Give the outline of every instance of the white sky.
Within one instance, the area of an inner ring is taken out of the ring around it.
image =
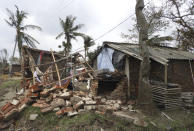
[[[135,16],[134,12],[135,8],[136,0],[0,0],[0,49],[6,48],[11,56],[14,46],[15,30],[7,25],[7,23],[3,20],[8,18],[8,14],[5,9],[7,8],[15,12],[15,8],[14,4],[18,6],[20,10],[23,10],[29,13],[28,18],[24,23],[30,24],[34,24],[42,27],[42,32],[30,30],[27,32],[30,34],[42,44],[36,46],[40,49],[48,50],[52,49],[53,50],[60,50],[58,47],[61,43],[63,39],[55,40],[56,37],[62,30],[59,23],[59,17],[63,19],[68,15],[72,15],[77,17],[77,24],[82,24],[86,25],[79,31],[91,36],[94,40],[109,30],[114,27],[129,16],[133,14],[133,18]],[[121,32],[126,33],[128,29],[132,27],[133,21],[129,19],[113,31],[97,41],[96,42],[96,46],[101,45],[103,41],[109,41],[120,42],[125,40],[121,38]],[[72,51],[84,46],[83,45],[83,40],[80,38],[78,38],[77,41],[73,41],[73,47]],[[152,0],[156,5],[160,4],[159,0]],[[147,0],[145,0],[146,4]]]

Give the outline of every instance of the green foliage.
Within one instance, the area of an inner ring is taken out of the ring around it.
[[[63,41],[62,43],[63,48],[64,46],[64,51],[66,55],[70,55],[69,54],[71,51],[72,46],[71,42],[72,38],[74,40],[76,40],[76,37],[81,35],[79,34],[81,33],[76,32],[84,25],[80,24],[76,25],[75,24],[76,17],[74,17],[70,15],[71,16],[67,16],[65,20],[60,19],[62,18],[59,19],[60,23],[61,26],[63,31],[59,34],[58,35],[56,38],[57,39],[61,38],[63,35],[66,41]]]
[[[194,1],[192,0],[167,0],[165,9],[166,11],[165,17],[172,21],[174,25],[176,28],[175,32],[174,30],[174,35],[176,39],[178,42],[177,46],[181,49],[184,50],[193,50],[194,46]]]
[[[89,36],[84,34],[81,34],[82,39],[83,37],[84,42],[85,56],[85,60],[88,55],[89,58],[88,53],[89,47],[93,46],[95,43],[93,39]]]
[[[148,44],[151,45],[163,45],[163,42],[166,41],[172,41],[172,37],[168,36],[159,37],[160,32],[161,31],[166,30],[169,25],[169,21],[163,17],[164,13],[164,8],[162,7],[157,7],[154,5],[150,3],[148,3],[144,9],[143,11],[147,22],[148,24]],[[125,39],[129,42],[136,43],[138,43],[138,38],[139,30],[137,25],[136,18],[134,18],[132,19],[136,22],[135,23],[132,28],[127,31],[130,33],[126,34],[122,33],[121,36],[121,37]]]
[[[91,52],[88,52],[89,63],[90,62],[92,62],[92,60],[100,51],[100,46],[98,46],[97,49]]]
[[[0,84],[0,89],[12,87],[20,87],[20,80],[7,80],[9,81],[5,81]]]

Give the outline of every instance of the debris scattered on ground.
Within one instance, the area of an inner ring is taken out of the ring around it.
[[[172,118],[165,113],[163,112],[160,113],[168,119],[172,121],[174,121]]]
[[[33,121],[37,119],[36,118],[38,117],[38,114],[30,114],[30,116],[29,120]]]

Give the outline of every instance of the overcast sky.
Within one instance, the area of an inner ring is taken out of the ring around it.
[[[56,37],[62,30],[59,23],[59,18],[65,19],[66,15],[72,15],[77,17],[76,24],[84,24],[84,27],[79,31],[91,36],[94,40],[130,16],[135,16],[134,12],[135,8],[136,0],[0,0],[0,45],[0,49],[7,48],[10,55],[13,50],[15,34],[15,30],[12,28],[10,28],[4,20],[8,18],[8,14],[5,8],[7,8],[15,12],[15,8],[14,4],[18,6],[20,10],[23,10],[29,13],[28,17],[25,21],[25,23],[30,24],[34,24],[39,26],[42,28],[42,32],[30,30],[27,32],[30,34],[40,42],[40,45],[37,45],[38,48],[48,50],[52,49],[57,51],[59,50],[58,45],[60,45],[63,39],[55,40]],[[117,42],[126,41],[120,37],[121,32],[127,32],[128,29],[132,27],[133,23],[132,19],[128,19],[128,20],[113,31],[109,33],[97,41],[96,40],[96,45],[101,45],[103,41],[112,41]],[[73,51],[83,46],[83,40],[79,37],[78,40],[73,42]],[[158,4],[157,0],[155,0],[155,4]]]

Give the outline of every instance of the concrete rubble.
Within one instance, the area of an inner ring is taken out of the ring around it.
[[[36,118],[38,117],[38,114],[30,114],[30,116],[29,120],[33,121],[37,119]]]

